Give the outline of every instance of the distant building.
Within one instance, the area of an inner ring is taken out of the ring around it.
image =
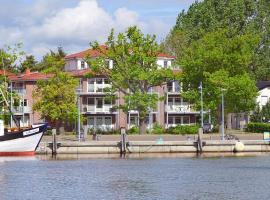
[[[103,88],[110,87],[110,83],[105,76],[99,75],[92,78],[85,78],[85,75],[90,72],[91,68],[84,60],[86,56],[94,58],[99,56],[99,52],[95,50],[89,49],[84,51],[68,55],[65,58],[66,61],[65,70],[69,72],[74,76],[80,78],[80,85],[81,89],[80,96],[81,111],[85,116],[87,120],[86,124],[89,128],[93,128],[105,130],[118,129],[121,127],[131,128],[130,127],[139,125],[139,113],[135,110],[131,110],[127,113],[113,109],[113,105],[120,105],[123,101],[123,95],[119,92],[115,94],[119,98],[115,101],[111,102],[105,98],[106,94]],[[165,101],[158,102],[156,109],[151,111],[147,119],[147,125],[149,129],[155,123],[167,127],[179,125],[191,125],[196,123],[196,116],[200,113],[194,110],[191,104],[183,99],[181,95],[182,90],[181,83],[175,81],[167,83],[165,86],[152,88],[150,92],[154,92],[161,96],[166,96]],[[158,54],[157,63],[161,67],[168,68],[172,68],[172,63],[175,59],[175,57],[164,54]],[[113,62],[108,59],[108,64],[113,68]],[[180,72],[180,69],[173,69],[175,73]]]
[[[20,122],[20,126],[27,126],[44,121],[45,120],[41,119],[39,113],[33,111],[32,107],[35,100],[33,99],[32,94],[36,86],[36,81],[41,80],[47,79],[52,76],[37,72],[31,72],[30,70],[26,70],[26,72],[22,74],[16,75],[11,73],[8,77],[10,82],[10,90],[15,92],[19,95],[20,99],[18,103],[18,106],[12,106],[11,108],[15,117]]]

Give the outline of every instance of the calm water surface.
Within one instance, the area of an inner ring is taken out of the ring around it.
[[[19,200],[30,199],[40,200],[51,199],[55,200],[72,199],[84,200],[88,199],[109,200],[113,199],[120,200],[142,199],[145,200],[151,199],[180,200],[189,199],[193,200],[206,199],[220,200],[225,199],[236,199],[240,200],[255,199],[269,199],[270,195],[270,155],[262,156],[240,157],[202,157],[198,158],[186,157],[142,158],[130,158],[126,159],[114,158],[98,158],[82,159],[60,160],[46,159],[38,157],[31,158],[9,159],[0,159],[0,200]]]

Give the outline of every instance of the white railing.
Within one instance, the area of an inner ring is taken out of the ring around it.
[[[106,89],[107,88],[111,88],[111,84],[88,84],[88,92],[91,93],[103,93],[107,92]]]
[[[167,128],[171,127],[182,126],[187,126],[196,125],[196,123],[190,123],[188,124],[170,124],[166,125]]]
[[[112,105],[104,105],[100,108],[95,105],[82,105],[82,112],[111,112],[112,110]]]
[[[31,107],[25,106],[16,106],[14,107],[13,108],[13,113],[16,113],[14,114],[19,113],[31,113]]]
[[[88,125],[88,128],[91,129],[105,131],[110,131],[114,129],[114,125],[113,124],[109,125],[101,124],[103,125]]]
[[[12,92],[13,91],[18,94],[23,95],[21,94],[26,94],[26,89],[22,88],[12,88]]]
[[[166,111],[169,112],[191,112],[191,107],[190,105],[176,104],[168,104],[166,107]]]

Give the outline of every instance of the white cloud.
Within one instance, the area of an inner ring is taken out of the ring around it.
[[[108,35],[111,28],[115,28],[116,32],[123,31],[130,25],[137,25],[146,33],[157,34],[163,37],[169,30],[171,26],[159,20],[147,19],[141,19],[138,13],[123,7],[116,9],[111,15],[103,8],[99,6],[97,0],[82,0],[69,7],[64,7],[59,4],[58,7],[54,7],[50,4],[40,0],[35,3],[31,9],[28,8],[29,14],[25,13],[18,17],[15,20],[18,24],[11,27],[2,27],[0,30],[0,38],[5,38],[4,42],[14,43],[22,41],[25,45],[27,51],[39,57],[45,54],[46,50],[53,49],[59,45],[63,46],[66,51],[71,52],[84,49],[88,47],[89,42],[96,40],[102,43],[106,41]],[[0,45],[4,45],[3,44],[0,40]]]

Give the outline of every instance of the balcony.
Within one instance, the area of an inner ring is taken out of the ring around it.
[[[166,112],[177,113],[182,113],[193,112],[195,111],[191,108],[191,104],[190,106],[187,102],[187,104],[168,104],[166,107]]]
[[[98,105],[82,105],[82,110],[80,110],[84,113],[88,112],[95,113],[112,113],[113,111],[112,105],[104,105],[101,107],[96,106]]]
[[[21,115],[24,113],[31,113],[31,107],[25,106],[14,106],[12,110],[14,114]]]
[[[102,94],[107,92],[107,89],[111,87],[111,85],[109,84],[92,84],[88,85],[88,93],[97,93]]]
[[[22,88],[12,88],[12,92],[13,91],[18,94],[21,95],[25,95],[26,93],[26,89]]]

